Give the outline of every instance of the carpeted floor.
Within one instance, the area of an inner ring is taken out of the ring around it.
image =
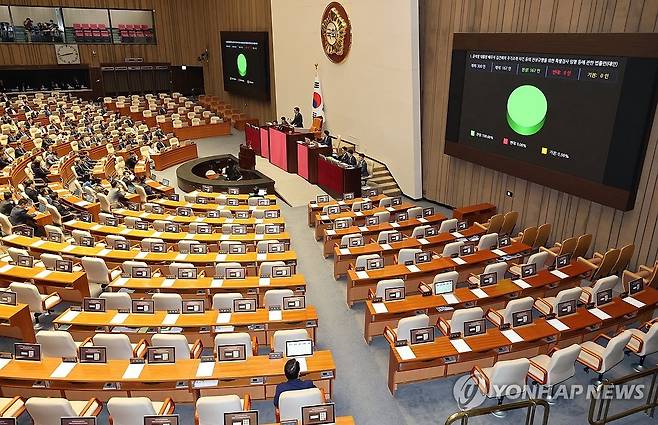
[[[363,305],[357,305],[350,310],[345,303],[345,281],[335,281],[332,276],[333,260],[322,258],[320,243],[315,241],[312,231],[307,225],[306,206],[292,208],[281,202],[282,213],[292,238],[292,247],[298,255],[298,271],[306,276],[308,291],[308,303],[316,306],[319,315],[318,348],[331,350],[335,359],[337,372],[334,388],[334,397],[339,415],[354,415],[357,425],[432,425],[445,423],[447,417],[458,410],[453,395],[453,387],[458,376],[400,387],[395,398],[389,393],[387,382],[389,349],[383,338],[378,338],[369,346],[363,340]],[[573,400],[562,400],[550,410],[550,425],[586,424],[589,402],[583,394]],[[199,156],[223,153],[237,153],[239,144],[243,139],[242,133],[236,132],[233,136],[208,139],[199,141]],[[469,420],[469,424],[504,424],[524,421],[521,413],[516,413],[501,421],[490,416]],[[259,410],[261,423],[272,423],[274,419],[273,407],[270,401],[254,402],[254,408]],[[178,404],[176,410],[181,416],[181,425],[193,424],[193,405]],[[656,422],[643,414],[638,414],[614,424],[644,424]],[[587,384],[592,376],[584,373],[582,367],[577,367],[577,375],[568,382],[576,384]],[[628,358],[610,376],[617,377],[631,372],[630,364],[637,359]],[[175,183],[175,168],[157,174]],[[0,350],[7,350],[12,342],[0,339]],[[107,424],[107,416],[105,411],[98,423]],[[658,360],[654,356],[646,364],[654,364]],[[493,405],[495,401],[487,401],[484,405]],[[30,420],[22,420],[20,424],[28,424]],[[539,424],[540,420],[536,419],[534,423]]]

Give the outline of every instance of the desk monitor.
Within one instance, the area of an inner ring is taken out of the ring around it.
[[[311,406],[304,406],[301,408],[302,414],[302,421],[301,425],[326,425],[335,423],[335,413],[334,404],[328,403],[330,404],[326,404]]]
[[[570,263],[571,258],[571,254],[566,253],[568,254],[559,255],[556,260],[556,269],[562,268],[569,265]]]
[[[82,305],[83,311],[88,312],[106,312],[106,300],[102,298],[84,297]]]
[[[369,226],[374,226],[379,225],[379,216],[371,216],[366,218],[366,225]]]
[[[430,227],[425,228],[424,232],[424,236],[425,238],[434,236],[438,235],[438,228],[434,226],[430,226]]]
[[[134,223],[134,227],[136,230],[140,230],[145,231],[149,229],[149,224],[147,221],[139,220]]]
[[[463,221],[458,221],[457,226],[457,231],[459,231],[466,230],[468,227],[468,221],[462,220]]]
[[[354,237],[348,238],[348,246],[351,247],[357,247],[362,246],[364,245],[364,241],[362,236],[356,236]]]
[[[186,314],[205,313],[205,305],[203,299],[182,299],[182,313]]]
[[[207,218],[219,218],[221,214],[219,210],[208,210],[206,214]]]
[[[179,230],[179,225],[176,223],[166,223],[164,227],[164,231],[167,232],[173,233],[177,233],[181,230]]]
[[[266,225],[265,226],[265,234],[277,234],[281,232],[280,226],[277,224],[268,224]]]
[[[532,310],[525,310],[521,311],[515,312],[512,315],[512,326],[515,327],[527,325],[532,324],[533,320],[532,314]]]
[[[480,287],[484,287],[494,285],[497,283],[497,275],[496,271],[491,273],[482,273],[479,277],[479,285]]]
[[[246,274],[245,268],[243,267],[235,267],[231,268],[226,268],[225,271],[225,279],[244,279]]]
[[[329,195],[317,195],[316,198],[316,203],[320,204],[321,203],[325,203],[329,202],[330,198]]]
[[[403,235],[399,232],[396,231],[396,232],[389,234],[388,238],[389,242],[398,242],[402,241],[403,237]]]
[[[80,212],[80,219],[81,221],[89,223],[92,222],[92,215],[86,212],[82,212],[81,214]]]
[[[396,196],[391,199],[391,205],[394,206],[398,206],[402,205],[402,197],[400,196]]]
[[[286,341],[286,345],[285,350],[286,357],[305,357],[313,355],[313,344],[311,339],[305,339],[301,340],[296,340]]]
[[[134,278],[140,278],[147,279],[151,278],[151,269],[148,267],[132,267],[131,270],[131,277]]]
[[[562,302],[557,305],[557,317],[561,317],[575,313],[577,304],[576,305],[576,300],[570,300],[568,301]]]
[[[247,348],[245,344],[235,344],[231,345],[221,345],[217,346],[218,354],[218,361],[241,361],[246,360],[246,350]]]
[[[175,347],[171,346],[172,347],[147,347],[147,363],[152,364],[175,363]]]
[[[403,212],[396,215],[396,222],[401,222],[406,221],[409,219],[408,214],[407,212]]]
[[[608,289],[606,290],[600,291],[596,293],[596,306],[599,307],[604,305],[612,301],[613,294],[612,293],[612,289]]]
[[[290,296],[288,297],[283,297],[283,310],[297,310],[305,308],[305,296]]]
[[[279,218],[280,216],[280,211],[278,210],[266,210],[264,213],[264,218],[268,219],[272,219]]]
[[[32,268],[33,266],[34,261],[34,257],[27,255],[18,255],[17,258],[17,265],[23,267]]]
[[[271,277],[276,278],[290,277],[292,274],[292,268],[289,264],[284,266],[273,266],[272,269],[271,273]]]
[[[168,179],[164,178],[163,178],[161,182],[163,186],[168,186],[170,185],[170,181]]]
[[[507,235],[503,235],[498,238],[498,246],[501,248],[507,247],[507,246],[511,245],[511,238]]]
[[[60,425],[97,425],[96,417],[90,416],[86,416],[84,417],[64,417],[60,418]],[[3,425],[1,421],[0,425]]]
[[[373,270],[380,269],[384,268],[384,260],[381,256],[377,258],[373,258],[367,259],[366,264],[366,270]]]
[[[355,198],[355,194],[352,192],[348,193],[344,193],[343,196],[343,200],[353,200]]]
[[[239,200],[236,198],[230,198],[226,200],[228,206],[238,206],[239,204]]]
[[[177,278],[180,279],[196,279],[197,277],[197,269],[195,268],[179,268],[177,271]]]
[[[465,256],[473,254],[475,252],[475,248],[474,245],[470,244],[466,244],[459,247],[459,256]]]
[[[372,203],[373,202],[362,202],[361,206],[361,210],[364,211],[372,210],[374,207]]]
[[[340,213],[340,207],[337,205],[332,205],[334,206],[329,206],[327,209],[327,214],[330,215],[336,214]]]
[[[80,363],[93,363],[100,364],[107,363],[107,347],[103,346],[81,346],[79,349],[79,359]]]
[[[249,211],[235,211],[234,213],[234,217],[237,219],[248,219],[250,214]]]
[[[173,201],[179,201],[180,198],[179,194],[171,194],[170,196],[169,194],[169,199]]]
[[[239,243],[230,243],[228,246],[228,253],[231,254],[245,254],[246,252],[246,245],[243,244],[238,242]]]
[[[410,329],[410,344],[416,344],[434,342],[434,327],[424,327],[422,328]]]
[[[15,292],[7,290],[3,290],[0,294],[0,304],[5,305],[10,305],[14,306],[17,305],[17,295]]]
[[[205,244],[200,243],[190,244],[190,253],[193,254],[207,254],[208,250],[208,246]]]
[[[531,264],[526,264],[521,266],[521,278],[525,278],[533,276],[537,274],[537,267],[536,263],[529,263]]]
[[[270,206],[270,200],[266,198],[262,199],[258,199],[257,201],[257,205],[260,206]]]
[[[267,252],[270,253],[281,253],[285,251],[285,247],[284,243],[269,243],[267,246]]]
[[[233,312],[256,312],[257,306],[255,299],[247,298],[243,298],[241,299],[237,299],[233,300]]]
[[[164,253],[166,250],[166,244],[163,242],[153,242],[150,244],[150,248],[151,252],[156,253]]]
[[[139,204],[131,202],[129,203],[128,204],[128,210],[133,211],[139,211]]]
[[[419,252],[415,254],[414,259],[415,263],[418,264],[429,262],[431,261],[431,253],[429,252]]]
[[[201,188],[203,192],[208,193],[212,193],[213,191],[213,186],[209,185],[202,185]]]
[[[112,216],[113,217],[107,217],[105,220],[105,225],[115,227],[118,225],[118,220],[116,217]]]
[[[254,410],[252,411],[230,412],[224,413],[224,420],[223,425],[258,425],[258,411]]]
[[[479,319],[477,320],[468,321],[464,322],[464,337],[474,336],[486,333],[486,324],[485,319]]]
[[[235,235],[243,235],[247,233],[247,230],[245,225],[235,225],[231,227],[232,234]]]
[[[14,357],[16,360],[37,361],[41,361],[41,349],[40,344],[20,343],[14,343]]]
[[[451,280],[445,280],[447,281],[442,281],[434,282],[434,294],[436,295],[440,295],[444,294],[451,293],[454,291],[454,282]]]
[[[95,245],[95,241],[93,237],[87,236],[82,236],[80,239],[80,246],[87,247],[94,247]]]
[[[428,208],[423,208],[422,213],[423,217],[428,217],[434,215],[435,212],[434,207],[426,207]]]
[[[384,298],[385,301],[394,301],[403,300],[405,297],[405,289],[402,285],[402,287],[391,288],[387,288],[385,289]]]
[[[132,313],[145,313],[152,314],[155,312],[154,305],[154,300],[131,300],[131,309]]]
[[[370,188],[365,191],[365,196],[368,197],[373,197],[379,195],[379,189],[375,188]]]
[[[60,272],[71,273],[73,269],[73,264],[71,260],[56,260],[56,268],[55,266],[56,271]]]
[[[631,296],[637,294],[637,293],[642,291],[644,286],[643,280],[644,279],[640,278],[629,282],[628,285],[629,291],[629,295]]]
[[[230,195],[239,195],[240,193],[240,189],[236,187],[230,187],[227,189],[227,193]]]
[[[17,419],[8,417],[6,418],[1,418],[0,416],[0,425],[17,425]]]
[[[176,214],[183,217],[188,217],[192,215],[192,211],[191,208],[187,207],[178,207],[176,210]]]
[[[128,241],[126,240],[116,240],[114,243],[114,249],[117,250],[124,250],[126,251],[130,249],[130,246]]]
[[[205,224],[197,226],[196,233],[199,234],[212,234],[212,228],[211,226],[207,224]]]
[[[152,205],[152,212],[156,214],[163,214],[164,212],[164,208],[160,205]]]
[[[196,199],[195,198],[197,204],[204,205],[208,204],[208,198],[207,198],[203,196],[197,196]]]
[[[51,231],[47,233],[47,237],[48,241],[57,243],[61,243],[62,241],[62,237],[61,233],[52,231]]]
[[[179,415],[149,415],[144,417],[144,425],[179,425]]]

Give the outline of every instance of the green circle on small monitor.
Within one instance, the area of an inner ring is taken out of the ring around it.
[[[524,136],[530,136],[540,131],[545,123],[547,111],[547,100],[543,92],[535,86],[529,85],[525,85],[515,88],[509,96],[507,103],[507,121],[511,128],[517,133]]]
[[[247,72],[247,59],[245,55],[241,53],[241,54],[238,55],[237,60],[237,65],[239,74],[243,77],[246,76]]]

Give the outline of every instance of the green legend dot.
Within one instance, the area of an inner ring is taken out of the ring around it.
[[[547,110],[547,101],[545,96],[541,90],[534,86],[530,85],[522,85],[513,90],[508,99],[507,104],[507,119],[508,123],[513,130],[520,135],[529,136],[534,134],[541,130],[545,122]]]
[[[239,74],[243,77],[246,76],[247,72],[247,60],[245,55],[243,54],[239,54],[237,58],[237,65]]]

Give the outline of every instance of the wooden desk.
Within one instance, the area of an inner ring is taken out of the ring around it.
[[[166,186],[156,181],[149,179],[147,179],[145,183],[155,191],[160,193],[165,196],[168,196],[175,193],[175,188],[170,186]]]
[[[469,226],[474,224],[476,221],[482,223],[486,222],[490,217],[497,213],[497,207],[489,203],[482,203],[454,209],[453,212],[453,217],[459,220],[466,220],[469,222]]]
[[[234,206],[214,204],[210,203],[206,204],[190,203],[183,201],[175,201],[168,199],[157,199],[152,201],[171,210],[181,207],[190,207],[193,211],[206,212],[212,210],[218,210],[220,211],[225,210],[233,212],[240,211],[267,210],[280,210],[279,205],[259,206],[240,205]]]
[[[98,220],[100,209],[100,204],[97,202],[91,203],[70,193],[67,189],[64,189],[61,183],[56,182],[49,184],[49,187],[57,194],[58,198],[68,206],[73,208],[78,211],[89,213],[94,220]]]
[[[52,397],[63,397],[73,400],[87,399],[94,395],[104,401],[116,396],[145,396],[159,402],[170,396],[176,402],[193,402],[201,396],[234,394],[249,394],[253,400],[273,399],[277,383],[285,382],[284,365],[287,359],[270,360],[267,356],[254,356],[240,362],[215,362],[212,374],[206,377],[197,377],[197,370],[200,363],[200,359],[180,359],[174,364],[145,365],[139,376],[131,379],[123,378],[124,373],[129,365],[129,360],[112,360],[105,364],[77,364],[65,378],[51,378],[52,373],[62,364],[61,358],[45,358],[39,362],[12,360],[0,370],[0,391],[3,397],[10,397],[18,395],[28,398],[33,396]],[[316,351],[313,356],[306,358],[308,371],[304,376],[305,380],[313,381],[316,386],[323,389],[331,398],[336,367],[330,351]],[[104,385],[109,382],[116,383],[120,386],[115,390],[104,390]],[[34,382],[47,380],[48,388],[34,388]],[[178,382],[184,382],[186,387],[177,387]],[[252,378],[260,378],[258,383],[252,383]]]
[[[543,318],[535,319],[532,325],[512,328],[524,341],[513,343],[497,328],[489,328],[485,334],[463,338],[473,351],[459,354],[447,336],[440,336],[431,343],[410,345],[415,358],[404,361],[388,336],[390,349],[388,386],[393,395],[397,389],[398,385],[443,377],[456,374],[467,373],[476,365],[483,367],[491,367],[498,361],[531,357],[549,352],[554,347],[564,348],[572,344],[595,339],[598,334],[616,332],[622,327],[634,322],[643,323],[651,318],[658,301],[658,291],[652,288],[648,288],[633,297],[646,304],[643,308],[638,309],[618,298],[600,309],[612,317],[602,320],[584,308],[578,309],[576,313],[558,319],[570,329],[559,331],[548,323]]]
[[[396,214],[407,211],[409,209],[414,207],[415,205],[408,203],[404,203],[393,207],[375,207],[369,210],[355,212],[351,210],[344,210],[336,214],[323,215],[318,213],[315,220],[315,236],[317,241],[322,240],[325,235],[324,230],[333,228],[333,222],[338,219],[345,218],[352,218],[353,226],[365,225],[367,218],[373,216],[379,212],[389,212],[391,217],[391,221],[395,221]]]
[[[306,143],[306,141],[299,141],[297,145],[297,173],[309,182],[309,183],[316,184],[318,180],[318,159],[320,155],[331,155],[333,149],[329,146],[322,146],[314,142],[311,144]]]
[[[220,192],[213,192],[193,191],[188,194],[196,197],[200,197],[207,198],[210,200],[224,200],[231,199],[237,199],[240,205],[248,205],[248,201],[252,196],[249,194],[228,194]],[[269,199],[271,205],[276,205],[277,200],[276,195],[265,195],[264,198]],[[209,200],[208,204],[223,205],[216,202],[210,202]]]
[[[173,133],[181,140],[194,139],[199,139],[211,137],[222,136],[231,134],[231,122],[221,122],[216,124],[210,124],[210,123],[197,126],[186,126],[179,128],[172,128]]]
[[[361,174],[360,169],[355,167],[345,168],[333,161],[328,160],[326,157],[318,157],[318,186],[335,198],[339,198],[345,193],[350,193],[361,194]]]
[[[220,227],[224,224],[238,224],[247,226],[253,234],[256,224],[278,224],[285,227],[285,221],[282,217],[271,219],[256,219],[252,217],[245,219],[236,219],[220,217],[216,218],[212,218],[194,215],[190,216],[186,216],[150,213],[142,211],[134,211],[121,208],[113,209],[114,216],[133,217],[146,221],[154,221],[158,220],[169,221],[186,225],[193,223],[205,223],[211,225]]]
[[[332,199],[328,202],[322,203],[318,203],[315,201],[310,201],[307,206],[308,212],[308,223],[309,227],[315,227],[316,213],[321,213],[322,209],[326,206],[338,205],[341,207],[347,207],[351,209],[352,204],[356,202],[370,201],[374,204],[378,204],[380,200],[386,197],[386,195],[381,194],[373,197],[358,197],[352,200],[341,200],[337,201]]]
[[[487,263],[499,258],[499,255],[490,250],[481,250],[471,255],[460,257],[465,263],[460,265],[451,258],[434,258],[430,262],[409,266],[398,264],[387,266],[381,269],[359,272],[352,269],[348,270],[347,295],[347,305],[352,306],[354,302],[366,300],[370,289],[375,290],[377,284],[380,280],[400,278],[405,281],[406,294],[413,294],[418,293],[418,284],[424,281],[431,282],[435,275],[444,272],[455,270],[459,272],[460,282],[465,280],[472,273],[481,272]],[[531,247],[519,242],[499,250],[508,255],[517,255],[529,252]],[[417,270],[413,271],[409,268],[414,266]]]
[[[77,302],[81,302],[82,298],[91,296],[88,283],[86,273],[82,272],[75,272],[69,273],[54,271],[36,267],[30,268],[10,264],[0,261],[0,281],[8,285],[12,282],[25,282],[32,281],[35,285],[41,289],[40,293],[48,293],[57,291],[63,300]]]
[[[489,308],[497,310],[504,308],[508,300],[530,296],[534,298],[555,296],[559,291],[580,285],[580,275],[592,269],[584,263],[574,261],[567,269],[568,277],[560,278],[545,269],[541,271],[536,275],[522,280],[531,287],[526,288],[514,283],[512,279],[505,279],[493,285],[481,289],[486,293],[487,298],[479,298],[467,287],[456,288],[453,294],[460,303],[450,305],[443,296],[439,295],[424,296],[420,295],[408,295],[403,300],[381,303],[386,311],[378,313],[370,299],[366,301],[364,312],[365,321],[364,336],[366,342],[370,343],[374,337],[383,335],[385,326],[395,328],[400,319],[413,316],[419,312],[423,312],[430,317],[430,322],[434,323],[441,317],[448,319],[452,316],[453,311],[443,307],[452,307],[456,309],[478,305],[484,309]],[[431,285],[431,278],[427,283]]]
[[[336,417],[335,420],[335,425],[355,425],[355,421],[353,417],[349,416],[346,416],[342,417]],[[272,425],[280,425],[280,423],[276,423],[278,424],[269,424]]]
[[[197,145],[194,142],[189,144],[181,145],[175,148],[171,148],[160,153],[151,155],[154,162],[156,171],[161,171],[178,164],[183,163],[198,157]]]
[[[24,304],[18,304],[15,306],[0,304],[0,335],[5,337],[14,338],[24,342],[34,343],[36,342],[34,329],[28,305]]]

